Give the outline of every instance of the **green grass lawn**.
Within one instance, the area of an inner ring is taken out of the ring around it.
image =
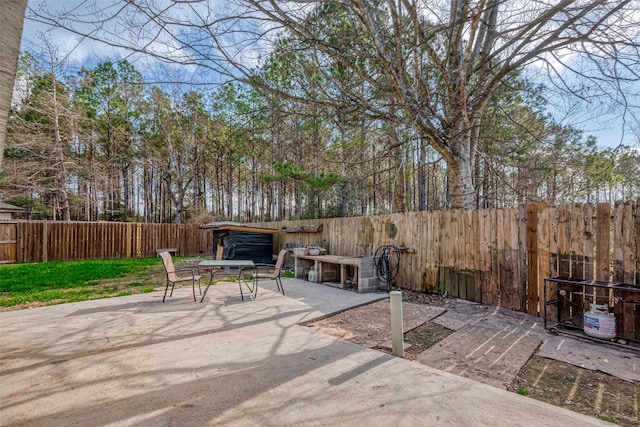
[[[158,287],[165,287],[165,274],[160,257],[153,258],[74,261],[20,264],[0,264],[0,311],[5,310],[88,300],[151,292]],[[177,267],[187,264],[192,265],[197,264],[199,258],[187,257],[175,257],[174,261]],[[216,281],[236,281],[236,275],[226,278],[222,278]],[[282,277],[293,277],[293,272],[285,272]],[[251,280],[253,276],[247,275],[245,280]]]
[[[0,308],[46,305],[149,292],[153,291],[154,287],[164,284],[164,272],[160,258],[143,258],[141,259],[124,259],[52,262],[33,264],[0,265]]]

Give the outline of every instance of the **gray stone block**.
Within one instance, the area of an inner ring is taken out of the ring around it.
[[[368,279],[363,279],[359,282],[358,287],[358,291],[362,293],[363,292],[371,292],[376,291],[380,289],[380,283],[378,279],[376,278],[366,278]]]

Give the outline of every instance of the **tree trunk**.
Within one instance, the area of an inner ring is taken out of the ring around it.
[[[348,190],[347,185],[346,166],[345,155],[344,150],[346,146],[346,118],[344,112],[341,111],[340,114],[339,124],[341,137],[340,160],[341,160],[341,203],[342,217],[348,217]]]
[[[393,155],[394,174],[393,191],[394,212],[407,212],[406,200],[405,171],[404,159],[402,146],[398,146],[394,148]]]
[[[447,173],[449,186],[450,200],[451,208],[474,209],[474,196],[475,192],[472,184],[471,183],[471,169],[468,162],[462,162],[452,165],[448,165],[448,169]]]
[[[61,208],[63,221],[70,221],[70,215],[66,179],[65,155],[61,138],[59,120],[59,113],[57,99],[56,79],[54,70],[52,65],[51,75],[52,77],[52,91],[53,101],[54,123],[55,147],[58,163],[58,169],[57,186],[58,198]]]
[[[426,157],[426,145],[425,141],[422,136],[420,139],[420,149],[418,171],[418,176],[419,184],[418,182],[419,202],[419,211],[426,211],[426,198],[427,194],[426,187],[426,173],[425,169]]]

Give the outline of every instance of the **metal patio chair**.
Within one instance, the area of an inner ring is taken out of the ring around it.
[[[279,254],[275,265],[267,264],[256,264],[254,271],[254,278],[253,282],[254,298],[257,296],[258,282],[259,279],[275,279],[278,291],[285,295],[284,289],[281,280],[280,276],[283,270],[284,256],[290,251],[286,249],[282,249]]]
[[[169,296],[171,297],[176,283],[192,281],[192,285],[194,301],[196,301],[195,286],[197,280],[200,294],[202,294],[200,283],[201,275],[196,273],[197,270],[199,274],[198,267],[184,267],[176,269],[173,263],[171,255],[168,251],[164,251],[157,253],[162,259],[166,275],[166,286],[162,302],[164,302],[170,283],[171,285],[171,292]],[[175,273],[180,271],[188,271],[192,274],[185,276],[179,276]]]

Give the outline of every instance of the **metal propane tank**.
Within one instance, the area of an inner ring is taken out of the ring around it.
[[[616,317],[608,311],[608,306],[590,303],[590,311],[584,313],[583,321],[585,334],[596,338],[607,339],[614,339],[616,336]]]

